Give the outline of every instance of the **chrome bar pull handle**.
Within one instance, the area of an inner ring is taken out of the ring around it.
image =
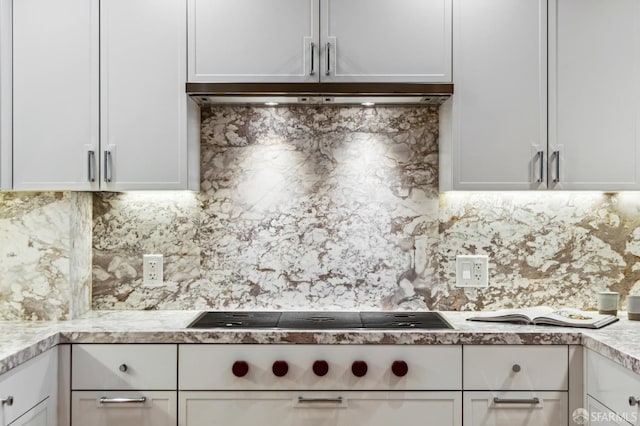
[[[134,398],[113,398],[101,397],[98,401],[102,404],[112,404],[135,403],[145,403],[146,401],[146,397]]]
[[[493,400],[494,404],[539,404],[540,402],[539,398],[535,397],[528,399],[515,399],[507,398],[503,399],[503,398],[494,397]]]
[[[342,397],[330,398],[312,398],[298,397],[298,402],[301,403],[343,403],[343,399]]]
[[[91,150],[89,151],[88,152],[88,180],[91,182],[95,182],[95,151]]]
[[[629,396],[628,400],[629,404],[629,406],[638,406],[640,403],[640,398],[637,398],[633,396]]]
[[[310,62],[310,70],[309,75],[311,76],[315,75],[315,43],[313,42],[311,42],[310,47],[311,52],[310,57],[311,55]]]
[[[104,179],[105,182],[111,182],[112,178],[111,165],[111,153],[109,150],[105,150],[104,153],[104,168],[105,172]]]
[[[331,47],[331,43],[327,42],[326,45],[326,74],[327,76],[331,75],[330,57]]]
[[[553,180],[554,184],[560,182],[560,151],[554,151],[555,165],[555,176]]]
[[[2,406],[6,405],[8,406],[12,406],[14,402],[14,397],[12,396],[7,396],[6,398],[0,399],[0,402]]]
[[[539,164],[539,176],[537,180],[538,184],[543,182],[544,174],[544,151],[538,151],[537,156],[538,156]]]

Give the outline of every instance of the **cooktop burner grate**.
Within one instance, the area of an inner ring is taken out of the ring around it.
[[[201,313],[187,328],[212,329],[224,328],[281,329],[305,329],[318,330],[341,329],[449,329],[454,328],[437,312],[336,312],[314,311],[285,311],[281,312],[267,311],[212,311]]]

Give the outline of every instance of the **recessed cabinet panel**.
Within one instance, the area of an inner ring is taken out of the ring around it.
[[[187,148],[187,97],[184,86],[186,79],[186,3],[182,1],[166,0],[102,0],[101,4],[101,50],[101,148],[100,157],[102,189],[108,190],[141,189],[188,189]]]
[[[321,80],[329,82],[363,81],[372,82],[451,82],[451,0],[321,0],[321,37],[323,58]]]
[[[441,190],[458,189],[534,189],[546,186],[546,153],[547,139],[546,130],[547,80],[547,2],[543,0],[459,0],[454,2],[453,23],[453,78],[456,93],[443,109],[442,124],[450,118],[450,124],[441,126]],[[450,117],[445,111],[450,107]]]
[[[189,82],[235,82],[250,81],[273,82],[295,82],[317,81],[319,68],[318,22],[318,0],[189,0]]]
[[[564,426],[568,425],[567,410],[567,392],[464,392],[463,402],[464,406],[464,426]]]
[[[139,392],[107,391],[109,392],[73,391],[72,396],[72,425],[77,426],[176,426],[177,399],[176,392],[153,392],[143,391]],[[102,398],[112,402],[101,402]]]
[[[256,424],[256,419],[261,419],[259,424],[286,426],[315,425],[320,426],[385,426],[397,424],[419,424],[423,426],[461,426],[461,392],[266,392],[246,391],[244,392],[180,392],[179,403],[179,426],[202,426],[221,425],[252,426]]]
[[[550,10],[550,59],[549,68],[550,84],[549,163],[550,182],[555,189],[623,190],[640,188],[640,2],[633,0],[558,0]]]
[[[98,188],[98,179],[91,180],[91,152],[97,155],[99,147],[98,84],[98,0],[20,0],[13,3],[13,188],[19,190],[90,190]]]

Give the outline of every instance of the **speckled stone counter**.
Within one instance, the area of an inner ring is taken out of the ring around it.
[[[81,319],[61,322],[28,322],[10,321],[0,322],[0,373],[7,371],[35,356],[60,343],[188,343],[299,344],[536,344],[568,344],[583,345],[598,352],[635,372],[640,374],[640,322],[628,321],[624,313],[620,314],[621,321],[596,331],[559,327],[532,326],[503,323],[486,323],[465,321],[473,312],[443,312],[445,316],[455,328],[451,330],[398,331],[360,330],[316,331],[294,330],[197,330],[184,328],[198,315],[197,311],[92,311]]]

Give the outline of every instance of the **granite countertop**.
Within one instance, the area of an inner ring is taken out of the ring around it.
[[[442,312],[456,329],[450,330],[403,330],[399,331],[361,330],[314,331],[294,330],[209,330],[184,328],[197,316],[198,311],[92,311],[81,319],[57,322],[36,322],[8,321],[0,322],[0,374],[7,371],[60,343],[237,343],[339,344],[581,344],[640,374],[640,322],[628,321],[625,313],[619,313],[620,321],[598,330],[465,321],[475,312]]]

